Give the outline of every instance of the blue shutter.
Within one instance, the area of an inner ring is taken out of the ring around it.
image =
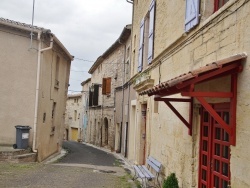
[[[199,4],[200,0],[186,0],[186,6],[185,23],[185,31],[187,32],[199,23]]]
[[[152,61],[153,56],[153,52],[154,36],[154,22],[155,18],[154,20],[155,14],[155,0],[152,0],[151,5],[150,3],[149,14],[150,12],[149,17],[149,34],[148,39],[149,37],[148,50],[148,63],[149,65]]]
[[[144,34],[144,18],[141,22],[140,27],[140,35],[139,48],[139,52],[138,67],[138,72],[141,72],[143,67],[143,50]]]

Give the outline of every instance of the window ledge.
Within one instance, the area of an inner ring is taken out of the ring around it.
[[[138,92],[140,93],[141,92],[148,89],[153,87],[154,83],[154,79],[153,79],[147,78],[149,79],[146,79],[142,81],[141,81],[134,86],[134,89]]]

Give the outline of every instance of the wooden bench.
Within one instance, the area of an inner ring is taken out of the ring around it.
[[[133,167],[135,171],[135,175],[133,179],[133,180],[138,179],[138,178],[142,180],[142,186],[146,188],[148,185],[148,181],[152,181],[154,179],[158,180],[157,181],[157,186],[155,186],[155,184],[154,182],[154,186],[150,186],[148,187],[160,187],[160,184],[158,179],[162,164],[158,161],[152,157],[150,155],[147,159],[147,166],[143,165],[133,165]],[[151,169],[152,171],[152,172],[150,171]]]

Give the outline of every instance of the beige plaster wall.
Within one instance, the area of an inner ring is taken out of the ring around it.
[[[33,127],[34,120],[35,96],[36,77],[37,59],[37,51],[29,50],[30,41],[27,37],[27,34],[8,30],[2,26],[0,26],[0,67],[0,87],[1,85],[0,94],[0,144],[13,145],[16,141],[16,132],[15,125],[27,125]],[[31,145],[32,135],[33,129],[31,129],[30,140]],[[34,40],[34,46],[36,46],[36,42]]]
[[[82,95],[80,94],[73,96],[68,96],[67,103],[66,102],[66,106],[65,123],[66,121],[69,129],[69,134],[68,136],[69,140],[72,140],[72,135],[71,128],[77,128],[78,130],[78,135],[77,139],[81,139],[82,135],[81,136],[82,126],[82,120],[83,108],[83,104]],[[75,120],[75,110],[77,111],[76,118]],[[75,101],[75,99],[77,100],[79,101]]]
[[[60,48],[54,43],[53,50],[46,51],[42,54],[41,61],[41,75],[40,79],[39,102],[38,118],[37,133],[37,139],[38,159],[40,162],[52,154],[60,150],[63,138],[65,115],[66,104],[69,78],[70,67],[71,61],[64,56]],[[60,59],[59,63],[58,76],[59,86],[58,88],[54,87],[56,78],[56,63],[57,55]],[[54,110],[54,117],[52,118],[53,103],[57,103]],[[46,113],[46,118],[44,122],[43,118],[44,113]],[[46,47],[45,43],[43,47]]]
[[[35,101],[36,85],[36,80],[38,57],[38,43],[35,39],[32,45],[34,49],[29,49],[30,45],[30,33],[19,30],[13,30],[0,25],[0,40],[1,58],[0,62],[1,66],[0,73],[1,77],[0,82],[1,89],[0,93],[1,97],[0,100],[1,104],[0,117],[0,144],[6,144],[11,145],[15,143],[16,134],[15,125],[27,125],[32,128],[30,131],[29,146],[32,147],[34,134],[36,138],[35,148],[38,152],[38,162],[43,160],[52,154],[60,150],[61,146],[63,132],[65,107],[69,76],[70,65],[70,61],[69,57],[65,57],[64,53],[55,42],[53,46],[53,50],[46,51],[41,54],[40,86],[38,96],[38,110],[36,135],[34,131]],[[59,89],[54,88],[55,82],[56,58],[57,54],[60,58],[59,72],[58,79],[60,84]],[[41,48],[45,48],[49,46],[48,38],[42,36]],[[53,119],[52,118],[52,112],[53,102],[56,102],[56,106]],[[44,115],[46,112],[46,118]]]
[[[154,79],[154,86],[160,82],[166,81],[182,74],[218,60],[243,52],[250,53],[250,35],[249,31],[250,19],[250,2],[245,3],[242,0],[236,1],[231,0],[217,12],[211,15],[209,10],[201,12],[201,21],[199,25],[188,33],[184,33],[184,26],[185,4],[183,1],[175,1],[173,6],[170,1],[166,1],[156,0],[156,13],[154,53],[155,62],[148,68],[151,79]],[[164,167],[163,173],[167,175],[172,172],[176,172],[181,187],[198,187],[198,181],[199,143],[199,129],[200,119],[198,111],[200,106],[195,104],[194,111],[194,135],[189,137],[187,128],[179,120],[167,107],[164,103],[159,102],[158,113],[153,113],[154,105],[153,97],[147,98],[137,96],[138,101],[136,109],[140,111],[140,105],[146,102],[148,107],[147,138],[147,155],[153,156],[162,162]],[[250,182],[248,172],[250,168],[249,146],[247,144],[249,141],[248,115],[249,111],[248,105],[249,97],[249,60],[243,63],[244,68],[242,73],[239,74],[238,81],[236,146],[231,146],[231,161],[230,165],[231,171],[231,187],[250,187]],[[133,39],[132,46],[135,45],[135,50],[138,54],[139,36],[139,27],[140,21],[146,14],[150,1],[138,2],[134,10],[135,11],[133,23]],[[221,78],[223,79],[197,86],[196,89],[206,90],[227,90],[230,82],[229,78]],[[179,103],[181,104],[173,104],[176,108],[184,117],[188,118],[188,105]],[[138,59],[136,55],[133,69],[137,71],[137,63]],[[222,102],[214,99],[209,102]],[[137,138],[141,136],[139,132]],[[138,149],[140,147],[137,140]],[[213,87],[216,83],[217,88]]]

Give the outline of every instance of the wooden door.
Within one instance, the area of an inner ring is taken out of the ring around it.
[[[77,141],[78,137],[78,129],[76,128],[71,128],[71,140],[76,141]]]
[[[199,188],[228,188],[230,185],[230,139],[229,135],[210,115],[205,109],[202,109],[201,120],[200,152],[200,156],[199,179]],[[218,104],[212,105],[216,111],[228,125],[230,118],[229,109],[229,105],[227,102],[222,104]]]

